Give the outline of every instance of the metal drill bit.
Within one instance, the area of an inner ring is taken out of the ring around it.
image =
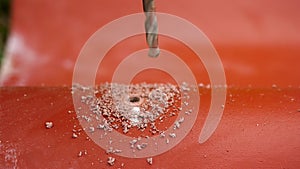
[[[143,0],[143,9],[145,13],[146,17],[145,26],[146,34],[146,38],[149,49],[148,55],[151,57],[156,57],[159,55],[160,51],[158,45],[158,29],[157,18],[155,14],[155,7],[154,0]]]

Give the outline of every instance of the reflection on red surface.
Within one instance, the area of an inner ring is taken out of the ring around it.
[[[299,127],[300,91],[299,47],[300,41],[300,13],[298,9],[300,2],[296,0],[280,1],[236,1],[230,2],[217,0],[207,1],[168,1],[156,0],[157,11],[174,14],[186,19],[198,26],[211,40],[215,46],[224,65],[228,85],[233,87],[229,88],[225,112],[219,127],[211,138],[203,144],[196,142],[209,108],[210,98],[208,89],[201,91],[201,106],[196,124],[189,135],[177,146],[168,152],[153,158],[153,168],[300,168],[300,142]],[[12,168],[16,166],[20,168],[103,168],[108,167],[106,161],[108,156],[103,149],[87,139],[84,132],[76,139],[72,139],[72,129],[80,128],[73,109],[72,99],[69,88],[58,87],[54,88],[48,86],[71,85],[73,68],[80,50],[89,37],[102,26],[122,16],[142,11],[141,1],[134,2],[130,0],[114,1],[93,0],[84,3],[80,0],[41,1],[29,0],[13,0],[12,27],[6,53],[6,59],[1,67],[0,84],[7,87],[0,88],[0,168]],[[113,48],[107,55],[99,71],[98,82],[109,80],[110,75],[120,60],[136,50],[147,47],[144,34],[124,40]],[[202,64],[189,49],[180,42],[166,37],[159,37],[160,47],[169,50],[183,58],[195,73],[198,82],[208,84],[209,80],[206,71]],[[112,168],[119,168],[123,162],[125,168],[151,168],[145,159],[130,159],[112,155],[118,160]],[[153,83],[158,77],[154,77],[145,72],[135,80],[146,79]],[[55,127],[45,130],[45,121],[53,121]],[[78,158],[78,152],[87,150],[87,154]],[[158,73],[160,80],[170,76]],[[42,85],[46,87],[27,87]],[[14,85],[28,86],[19,88]],[[279,87],[272,88],[273,83]]]

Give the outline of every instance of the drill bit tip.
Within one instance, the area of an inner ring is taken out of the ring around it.
[[[155,7],[154,0],[143,0],[143,9],[145,13],[146,19],[145,23],[146,37],[147,43],[149,47],[149,50],[148,55],[151,57],[158,57],[159,53],[160,55],[160,50],[158,46],[158,28],[157,19],[155,13]]]

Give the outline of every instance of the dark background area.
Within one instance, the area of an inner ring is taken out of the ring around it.
[[[9,22],[10,14],[10,6],[11,0],[1,0],[0,3],[0,38],[1,36],[0,43],[0,65],[1,65],[3,57],[4,57],[4,50],[7,39],[9,33],[9,29],[10,21]]]

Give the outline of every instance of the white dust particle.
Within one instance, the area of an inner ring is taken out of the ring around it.
[[[77,138],[79,136],[75,133],[73,133],[72,136],[72,138]]]
[[[96,130],[95,129],[94,127],[89,127],[90,132],[92,133]]]
[[[130,141],[131,148],[133,148],[135,144],[136,144],[138,140],[137,139],[133,139],[135,140]]]
[[[198,84],[199,87],[202,88],[205,86],[203,83]]]
[[[111,157],[108,157],[107,163],[111,166],[113,166],[115,161],[115,158]]]
[[[180,128],[180,124],[177,120],[174,124],[174,129],[179,129]]]
[[[147,158],[147,160],[148,164],[152,165],[153,163],[153,158],[151,157],[149,158]]]
[[[51,129],[53,126],[53,122],[49,121],[44,123],[46,124],[45,125],[46,129]]]
[[[160,132],[160,137],[163,138],[165,137],[165,133],[163,131],[161,134]]]
[[[120,153],[123,151],[119,149],[114,149],[111,147],[109,147],[106,151],[107,154],[114,153]]]
[[[176,134],[175,133],[171,133],[168,135],[172,138],[176,138]]]
[[[174,129],[179,129],[181,124],[184,122],[184,117],[182,117],[177,121],[175,121],[174,125]]]
[[[147,143],[143,143],[141,144],[137,144],[136,147],[138,150],[141,150],[147,147]]]
[[[109,147],[106,151],[107,154],[112,153],[113,153],[113,148],[111,147]]]
[[[114,152],[115,153],[121,153],[123,151],[119,149],[115,149]]]

